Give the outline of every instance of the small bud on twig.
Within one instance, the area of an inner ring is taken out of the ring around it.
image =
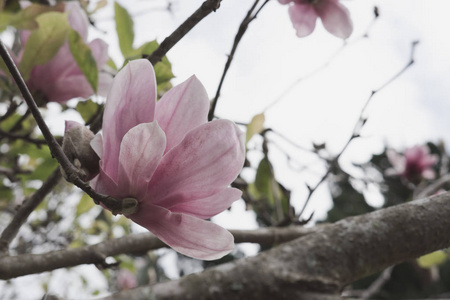
[[[83,181],[89,181],[97,175],[99,171],[99,158],[90,145],[90,141],[94,138],[94,134],[86,127],[74,121],[66,121],[65,135],[63,140],[62,149],[72,164],[80,171]],[[61,173],[66,177],[65,171],[61,168]]]

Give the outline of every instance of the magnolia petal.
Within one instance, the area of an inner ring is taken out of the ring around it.
[[[97,94],[104,97],[108,94],[113,82],[113,78],[111,74],[104,72],[100,72],[102,73],[99,73],[98,81]]]
[[[309,35],[314,31],[316,25],[317,17],[316,12],[311,4],[297,4],[297,3],[289,7],[289,15],[295,29],[296,29],[296,33],[298,37],[305,37]]]
[[[113,179],[117,181],[118,163],[120,148],[120,144],[124,135],[132,128],[137,125],[143,123],[148,123],[153,121],[156,101],[156,81],[152,65],[148,60],[142,59],[131,61],[116,75],[108,95],[103,120],[103,133],[104,159],[105,172]]]
[[[244,147],[243,134],[235,124],[227,120],[215,120],[215,121],[202,125],[189,132],[181,142],[170,151],[165,154],[149,184],[148,194],[154,204],[170,201],[174,198],[191,199],[201,199],[212,195],[228,186],[237,176],[242,168],[244,161]]]
[[[327,31],[336,36],[343,39],[347,39],[351,34],[353,30],[353,25],[352,21],[350,17],[350,13],[348,9],[336,0],[323,0],[318,4],[316,5],[316,9],[317,13],[321,19],[324,26]]]
[[[143,203],[138,212],[130,216],[133,221],[149,230],[165,243],[180,253],[193,258],[204,260],[211,260],[218,259],[229,253],[234,247],[234,237],[225,229],[211,222],[202,220],[188,215],[177,213],[173,213],[166,209],[158,206],[152,205],[148,201]]]
[[[280,4],[283,4],[284,5],[289,3],[293,1],[291,0],[278,0]]]
[[[70,13],[69,14],[68,19],[70,24],[72,28],[78,32],[84,41],[86,41],[87,40],[89,21],[85,13],[78,2],[66,2],[65,11]]]
[[[102,162],[100,160],[100,164],[99,173],[91,182],[91,185],[93,189],[100,193],[114,197],[122,197],[125,195],[122,195],[118,186],[105,172],[102,166]]]
[[[90,97],[94,92],[91,86],[86,79],[84,75],[80,73],[79,75],[73,75],[61,78],[61,79],[51,84],[47,84],[43,90],[42,90],[46,96],[49,102],[51,101],[63,103],[71,99],[80,97],[86,99]]]
[[[156,105],[156,110],[155,117],[159,124],[166,134],[167,140],[167,147],[165,152],[167,152],[180,142],[188,132],[198,126],[206,123],[209,107],[209,99],[206,91],[203,85],[195,76],[191,76],[188,80],[173,88],[166,93]]]
[[[124,136],[120,147],[119,164],[118,182],[120,190],[128,197],[133,197],[137,199],[142,199],[145,195],[148,184],[162,157],[166,146],[166,138],[164,133],[157,122],[138,124],[128,131]]]
[[[219,192],[208,197],[201,199],[176,199],[176,201],[173,201],[173,206],[167,207],[167,205],[171,203],[167,202],[162,203],[166,208],[173,212],[186,214],[203,219],[208,219],[216,215],[229,208],[233,202],[241,198],[242,193],[240,190],[233,188],[227,188]]]
[[[109,59],[108,50],[108,44],[103,41],[103,40],[99,39],[95,39],[88,44],[97,63],[99,70],[106,64]]]
[[[103,143],[102,136],[101,134],[97,134],[91,141],[90,143],[91,147],[99,157],[101,160],[103,156]]]

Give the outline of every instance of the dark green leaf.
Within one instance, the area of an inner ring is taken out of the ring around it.
[[[115,1],[115,15],[116,29],[119,41],[119,46],[123,55],[125,58],[132,57],[134,53],[133,45],[134,37],[133,21],[126,9],[121,6]]]

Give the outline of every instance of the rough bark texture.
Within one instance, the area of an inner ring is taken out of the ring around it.
[[[336,299],[344,286],[358,279],[392,265],[450,246],[450,192],[428,199],[418,200],[405,204],[381,210],[365,215],[348,218],[331,225],[326,225],[313,233],[281,245],[260,255],[215,267],[198,274],[193,274],[177,280],[139,288],[118,293],[102,299],[216,299]]]

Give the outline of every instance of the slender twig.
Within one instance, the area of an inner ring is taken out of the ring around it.
[[[49,271],[59,268],[76,266],[82,264],[100,264],[104,261],[106,257],[122,254],[141,254],[151,250],[158,249],[167,246],[155,236],[150,233],[140,233],[105,241],[94,245],[56,251],[36,255],[28,254],[17,256],[8,256],[0,257],[0,279],[7,279],[25,275]],[[292,227],[276,228],[277,227],[266,228],[262,228],[254,230],[231,230],[236,243],[256,243],[268,246],[277,245],[315,232],[321,228],[321,225],[314,228],[307,228],[296,226]]]
[[[42,145],[47,144],[46,140],[42,139],[38,139],[32,138],[31,139],[30,134],[27,134],[23,135],[11,133],[0,129],[0,139],[3,137],[5,137],[11,140],[23,140],[37,145],[38,146]],[[61,140],[62,140],[62,138],[58,139]]]
[[[204,18],[212,12],[219,8],[221,0],[206,0],[199,8],[168,37],[166,38],[152,54],[148,56],[143,57],[147,59],[154,65],[161,60],[172,47],[180,40],[195,26]]]
[[[368,26],[366,30],[363,34],[349,42],[345,41],[343,43],[327,60],[327,61],[318,67],[307,74],[297,79],[293,82],[274,100],[266,106],[263,110],[264,113],[271,108],[278,104],[298,85],[304,81],[313,77],[330,66],[333,61],[347,48],[368,37],[370,31],[378,17],[376,13],[375,16],[371,23]]]
[[[365,103],[361,111],[358,119],[355,125],[351,136],[342,149],[334,158],[328,161],[329,166],[326,173],[322,177],[317,183],[314,187],[308,186],[309,193],[302,208],[297,216],[301,217],[305,209],[313,194],[317,189],[328,177],[338,164],[339,159],[348,147],[353,140],[360,137],[360,133],[362,129],[366,123],[367,119],[364,115],[369,104],[375,95],[397,79],[400,76],[410,67],[414,64],[414,57],[415,49],[419,41],[414,41],[411,45],[411,51],[409,60],[405,66],[400,70],[396,73],[377,89],[373,90],[368,98]]]
[[[237,47],[243,36],[248,28],[248,26],[257,16],[263,7],[267,4],[269,0],[266,0],[254,14],[253,14],[260,0],[256,0],[252,6],[243,20],[240,25],[237,33],[234,40],[231,51],[226,62],[221,79],[214,98],[211,103],[211,107],[208,116],[208,120],[211,121],[214,117],[214,113],[217,105],[218,99],[220,96],[220,92],[226,76],[229,68],[234,57]]]
[[[368,289],[367,289],[362,293],[360,298],[363,299],[369,299],[375,295],[387,282],[391,277],[391,276],[394,266],[393,266],[386,268],[374,282],[370,285]]]
[[[42,116],[23,78],[2,41],[0,41],[0,55],[4,61],[21,92],[23,97],[26,102],[48,145],[52,155],[58,161],[65,173],[65,178],[70,182],[74,184],[83,190],[93,199],[96,204],[102,203],[115,214],[120,213],[125,210],[126,210],[130,213],[136,209],[138,204],[136,200],[131,201],[118,199],[98,193],[87,183],[83,181],[79,170],[73,166],[63,151],[61,147],[51,133]]]
[[[17,234],[20,228],[26,221],[28,217],[35,208],[42,202],[46,195],[48,195],[61,179],[61,172],[57,168],[48,178],[38,190],[28,199],[27,198],[14,216],[12,220],[4,230],[0,237],[0,253],[6,251],[10,243],[14,238]]]

